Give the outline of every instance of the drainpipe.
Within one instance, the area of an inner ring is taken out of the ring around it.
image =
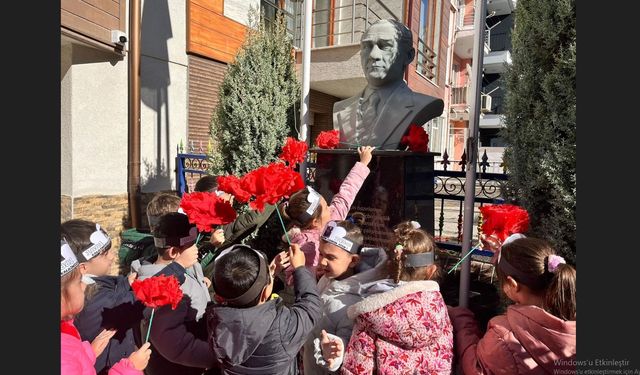
[[[141,0],[129,0],[129,24],[130,34],[128,68],[128,94],[129,99],[128,138],[128,197],[130,225],[135,228],[141,227],[140,200],[140,92],[140,24]]]
[[[464,260],[461,267],[459,293],[459,306],[468,307],[470,278],[470,257],[465,257],[471,250],[471,241],[473,230],[473,223],[476,177],[476,168],[477,162],[480,108],[481,98],[483,64],[484,48],[484,29],[486,13],[486,0],[476,0],[478,10],[474,16],[474,29],[476,38],[473,48],[473,67],[470,90],[474,94],[470,104],[469,135],[466,145],[466,151],[468,156],[466,168],[465,192],[463,222],[463,232],[461,256]]]
[[[310,68],[311,46],[311,33],[313,4],[313,0],[304,0],[304,19],[303,21],[304,29],[302,45],[302,81],[301,104],[301,125],[299,137],[299,140],[310,143],[307,139],[308,137],[309,123],[309,103],[310,81]],[[303,181],[306,181],[306,174],[307,164],[305,160],[300,166],[299,170]]]

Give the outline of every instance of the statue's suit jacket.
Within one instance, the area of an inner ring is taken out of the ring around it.
[[[352,144],[375,146],[379,149],[393,150],[399,148],[399,142],[411,124],[421,125],[438,116],[442,113],[444,106],[443,100],[430,96],[414,92],[403,81],[392,93],[385,103],[383,107],[378,109],[378,115],[373,124],[359,124],[357,118],[358,102],[365,90],[356,95],[335,103],[333,109],[333,128],[340,130],[340,141]],[[342,148],[348,148],[353,146],[342,144]],[[356,129],[358,129],[358,139],[356,139]]]

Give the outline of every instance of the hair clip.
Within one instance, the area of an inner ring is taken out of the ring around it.
[[[396,258],[400,258],[402,256],[404,247],[402,244],[396,244],[395,248],[394,249],[394,253],[396,256]]]
[[[561,264],[566,264],[566,262],[564,258],[560,256],[556,255],[552,255],[548,256],[547,264],[547,268],[549,272],[554,273],[558,270],[558,266]]]

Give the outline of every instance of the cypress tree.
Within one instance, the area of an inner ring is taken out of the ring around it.
[[[210,131],[214,146],[210,156],[212,173],[241,175],[260,166],[274,161],[287,136],[294,133],[295,115],[294,110],[299,100],[299,84],[296,74],[292,41],[282,17],[279,14],[274,22],[267,23],[253,8],[249,14],[250,23],[245,40],[235,59],[228,67],[219,92],[219,103],[213,114]]]
[[[508,145],[505,150],[504,159],[509,175],[508,192],[517,202],[529,211],[531,224],[530,234],[550,241],[559,252],[570,260],[575,261],[576,241],[576,172],[576,35],[575,0],[519,0],[515,14],[515,25],[512,37],[512,53],[513,63],[506,73],[505,128],[502,133]]]

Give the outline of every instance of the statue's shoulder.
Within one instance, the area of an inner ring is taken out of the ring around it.
[[[428,95],[412,91],[413,100],[415,105],[422,107],[433,106],[444,106],[444,102],[442,99]]]

